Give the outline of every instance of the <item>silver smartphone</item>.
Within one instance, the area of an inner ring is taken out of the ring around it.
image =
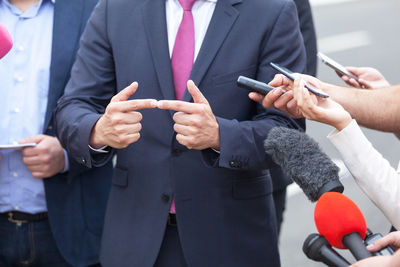
[[[324,54],[320,52],[319,51],[317,55],[321,60],[322,62],[333,69],[339,73],[343,75],[345,75],[358,81],[358,77],[350,72],[342,65],[330,58]]]

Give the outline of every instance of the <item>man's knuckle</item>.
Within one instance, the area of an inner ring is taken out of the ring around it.
[[[122,135],[125,131],[126,130],[122,127],[118,127],[117,125],[114,130],[117,135]]]
[[[111,123],[113,126],[120,125],[123,123],[123,118],[120,116],[112,116],[111,119]]]
[[[51,162],[51,157],[47,155],[48,156],[45,156],[42,158],[42,162],[47,166],[49,166]]]
[[[142,125],[141,123],[137,123],[136,129],[138,133],[139,132],[141,131],[143,126]]]
[[[208,106],[206,105],[201,105],[200,108],[200,113],[203,114],[207,114],[208,112]]]
[[[140,121],[143,119],[143,115],[139,112],[133,112],[134,116],[135,119],[137,119],[135,120],[139,122]]]
[[[135,142],[139,140],[141,136],[140,133],[136,133],[133,138],[133,142]]]
[[[106,113],[111,113],[115,112],[117,107],[116,103],[110,103],[106,108]]]

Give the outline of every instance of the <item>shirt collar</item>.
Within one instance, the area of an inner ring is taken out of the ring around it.
[[[2,3],[9,8],[11,12],[18,16],[25,18],[31,18],[36,16],[39,10],[43,4],[44,3],[48,1],[52,3],[54,5],[56,0],[41,0],[33,7],[29,10],[27,12],[23,13],[13,5],[8,1],[10,0],[0,0],[0,3]]]

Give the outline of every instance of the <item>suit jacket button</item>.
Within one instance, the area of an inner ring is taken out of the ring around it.
[[[161,198],[164,202],[168,202],[170,198],[168,195],[163,193],[161,196]]]
[[[230,161],[229,163],[230,167],[234,168],[237,167],[236,161]]]
[[[53,128],[52,125],[49,125],[47,129],[50,130],[54,129]]]

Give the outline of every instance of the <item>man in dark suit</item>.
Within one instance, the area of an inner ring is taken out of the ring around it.
[[[89,169],[79,164],[64,151],[54,132],[53,114],[57,101],[64,91],[79,44],[79,38],[97,1],[93,0],[46,0],[42,1],[18,0],[0,0],[0,22],[7,26],[14,40],[14,47],[0,62],[1,97],[0,106],[2,117],[0,121],[0,144],[35,143],[35,145],[17,150],[1,150],[0,171],[0,266],[89,266],[98,264],[101,236],[106,203],[111,183],[112,167],[110,163],[103,167]]]
[[[279,258],[271,179],[268,168],[275,166],[264,151],[263,142],[271,128],[278,126],[300,129],[300,124],[278,111],[264,108],[247,98],[248,91],[236,87],[236,80],[240,74],[268,82],[275,74],[268,64],[272,61],[298,72],[305,69],[305,55],[294,2],[285,0],[217,0],[198,1],[170,0],[101,0],[88,23],[64,97],[60,100],[56,113],[56,124],[59,138],[71,154],[89,168],[106,164],[116,152],[117,159],[107,211],[102,243],[101,262],[103,266],[136,266],[140,267],[161,266],[280,266]]]

